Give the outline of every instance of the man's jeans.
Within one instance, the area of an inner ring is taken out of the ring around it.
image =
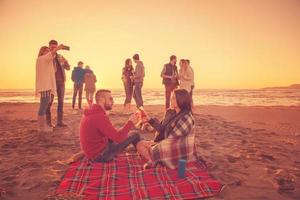
[[[167,110],[170,106],[170,100],[171,94],[173,91],[173,90],[177,88],[177,85],[173,84],[169,84],[171,85],[165,85],[165,107]]]
[[[135,147],[140,140],[140,135],[138,134],[134,134],[130,136],[126,139],[126,140],[118,144],[113,142],[110,139],[107,145],[100,155],[93,161],[97,162],[108,162],[112,160],[113,160],[114,157],[125,149],[128,145],[133,144]]]
[[[83,88],[83,84],[82,83],[80,84],[74,83],[73,97],[72,102],[72,107],[74,110],[76,101],[77,94],[78,92],[78,108],[81,109],[82,97]]]
[[[135,100],[136,104],[138,108],[142,106],[143,106],[142,90],[143,83],[141,82],[137,82],[139,83],[134,83],[134,91],[133,96]]]
[[[56,82],[57,92],[58,103],[57,110],[57,124],[59,124],[63,122],[63,109],[64,99],[65,87],[65,83],[62,81],[58,81]],[[51,99],[48,107],[47,108],[46,113],[46,117],[48,125],[52,124],[51,123],[51,107],[53,103],[54,99],[54,97],[55,96],[51,95]]]

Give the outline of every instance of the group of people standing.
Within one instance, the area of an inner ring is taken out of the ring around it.
[[[161,72],[162,82],[165,87],[165,107],[167,110],[170,106],[170,100],[171,94],[176,88],[185,89],[192,97],[194,86],[194,71],[190,65],[190,61],[186,59],[181,59],[179,63],[180,69],[176,66],[177,58],[174,54],[170,58],[170,62],[164,65],[163,69]],[[124,104],[124,112],[127,113],[130,111],[131,99],[134,98],[136,103],[137,108],[143,107],[142,89],[144,76],[145,76],[145,71],[143,63],[139,58],[138,54],[133,55],[133,59],[136,64],[135,69],[132,64],[132,60],[129,58],[125,60],[125,65],[122,71],[122,78],[126,96]]]

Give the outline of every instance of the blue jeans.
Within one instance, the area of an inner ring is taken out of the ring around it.
[[[142,90],[143,83],[141,82],[137,82],[139,83],[134,83],[134,91],[133,96],[135,100],[136,104],[136,105],[138,108],[142,106],[143,106]]]
[[[65,83],[62,81],[56,81],[57,93],[58,104],[57,105],[57,124],[62,123],[63,119],[63,111],[64,99],[65,87]],[[46,115],[47,123],[50,124],[51,124],[51,107],[53,103],[54,99],[54,97],[52,94],[51,99],[49,105],[46,111]]]
[[[40,100],[40,104],[38,114],[40,116],[44,116],[46,113],[46,111],[49,105],[51,97],[49,94],[48,96],[44,96],[42,97],[41,95]]]
[[[83,87],[83,83],[77,84],[79,83],[74,83],[73,96],[72,103],[72,107],[74,110],[76,101],[77,94],[78,92],[78,108],[81,109],[82,97]]]
[[[110,139],[107,145],[100,155],[93,161],[97,162],[108,162],[112,160],[118,154],[125,149],[128,145],[133,144],[135,147],[140,140],[140,135],[138,134],[134,134],[130,136],[122,142],[118,144],[113,142]]]
[[[127,104],[131,103],[132,96],[133,90],[133,86],[131,82],[132,81],[127,81],[129,82],[123,82],[125,91],[126,97],[124,104],[124,105]]]

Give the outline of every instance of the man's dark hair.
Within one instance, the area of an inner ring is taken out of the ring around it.
[[[173,61],[171,60],[178,58],[174,55],[171,55],[170,57],[170,61]]]
[[[49,45],[55,44],[53,45],[58,45],[58,42],[55,40],[51,40],[49,41]]]
[[[189,65],[190,64],[190,60],[188,59],[186,59],[186,61]]]
[[[100,100],[99,99],[102,95],[103,97],[103,94],[107,93],[111,93],[111,91],[106,89],[100,89],[96,92],[95,97],[96,102]]]
[[[192,112],[192,108],[191,97],[187,90],[183,89],[178,89],[174,90],[174,93],[176,100],[178,106],[181,110],[182,111]]]
[[[139,60],[139,54],[135,54],[133,57],[134,60]]]
[[[83,64],[84,64],[81,60],[80,62],[79,60],[78,65]]]

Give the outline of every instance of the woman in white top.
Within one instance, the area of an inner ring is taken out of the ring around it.
[[[179,87],[180,89],[184,89],[188,91],[189,93],[191,92],[191,88],[193,84],[193,72],[191,68],[188,64],[186,60],[182,59],[181,58],[179,65],[180,65],[179,74],[179,82],[180,80]]]
[[[50,103],[51,95],[55,95],[56,91],[55,68],[54,70],[53,59],[57,51],[63,48],[63,45],[59,45],[54,50],[50,51],[50,49],[46,46],[41,47],[39,51],[38,57],[36,63],[36,95],[40,97],[40,104],[38,114],[38,123],[40,131],[45,132],[51,132],[53,131],[52,127],[49,127],[46,122],[45,116],[47,107]]]

